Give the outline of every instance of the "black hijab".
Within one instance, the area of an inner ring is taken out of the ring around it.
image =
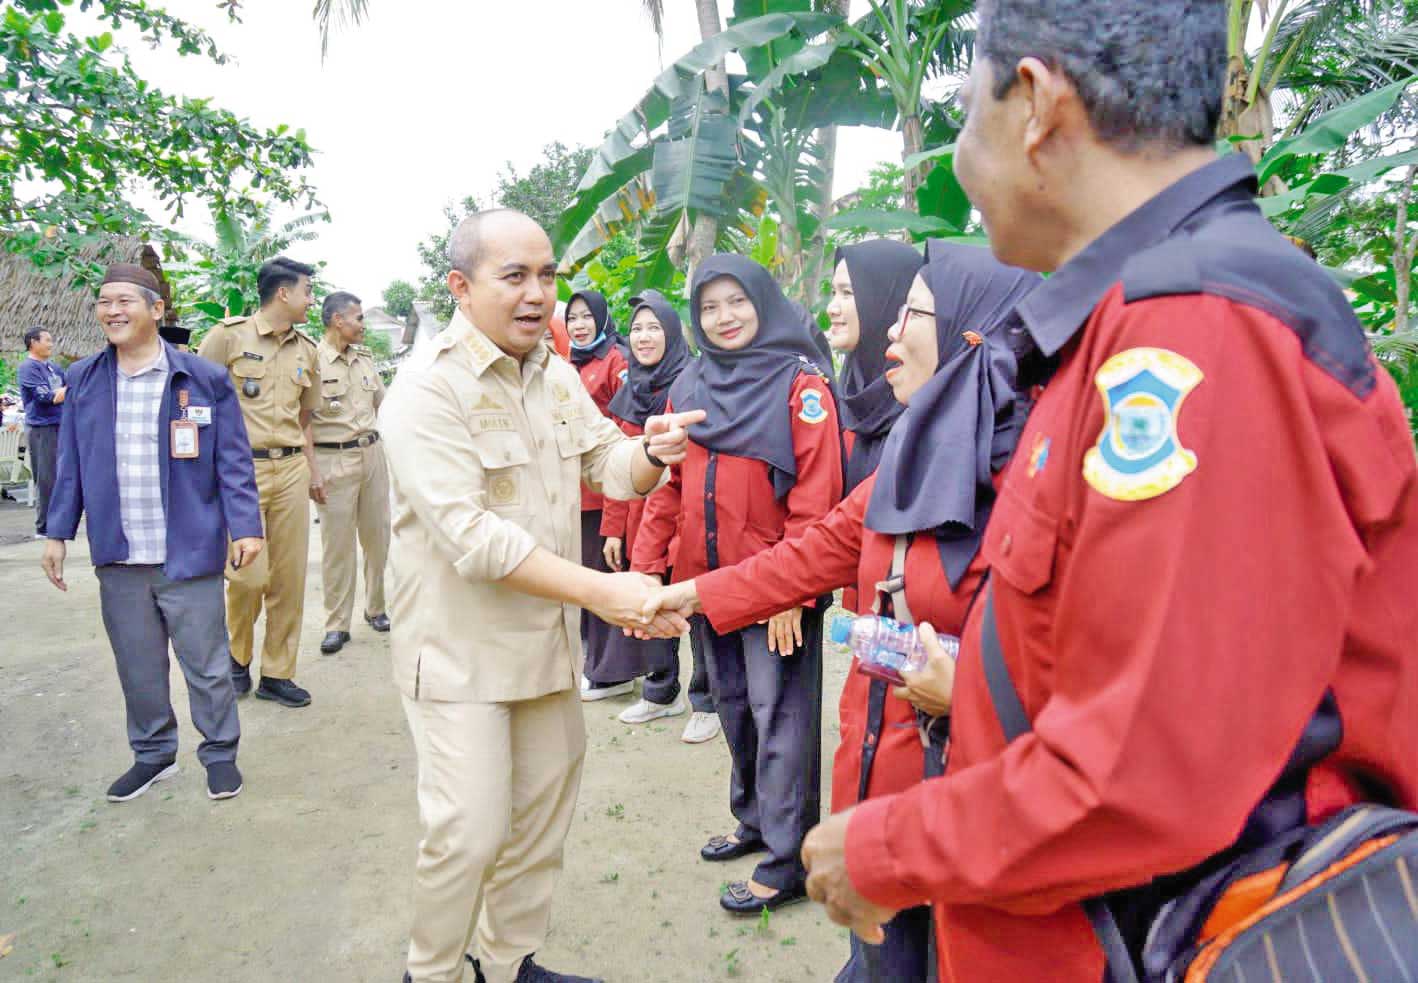
[[[690,427],[691,440],[712,451],[763,461],[772,468],[775,492],[780,499],[797,480],[789,400],[795,380],[804,369],[823,375],[824,386],[830,387],[831,364],[813,338],[821,333],[804,308],[788,299],[764,267],[739,255],[717,254],[706,259],[696,271],[690,293],[691,326],[702,355],[688,364],[672,387],[670,399],[676,411],[704,409],[709,418]],[[723,351],[708,340],[700,319],[700,294],[707,283],[727,275],[740,283],[758,316],[758,333],[746,349]]]
[[[671,385],[691,358],[680,317],[671,304],[657,291],[648,290],[640,297],[632,299],[632,323],[641,310],[649,309],[661,324],[665,338],[665,351],[659,362],[652,366],[642,366],[632,351],[627,355],[628,373],[626,382],[609,402],[609,411],[619,418],[642,428],[649,417],[664,413]]]
[[[856,438],[847,466],[845,491],[849,492],[876,469],[891,427],[904,411],[885,379],[885,351],[889,344],[888,332],[897,319],[915,276],[922,267],[922,256],[911,245],[895,240],[877,239],[837,249],[832,270],[845,261],[852,286],[859,323],[858,346],[846,355],[838,381],[843,428],[855,432]]]
[[[570,358],[573,364],[579,368],[590,361],[606,357],[619,339],[615,324],[610,315],[608,302],[602,294],[591,289],[574,293],[567,301],[567,314],[572,303],[579,299],[583,300],[589,308],[597,326],[597,334],[590,344],[583,348],[571,341]]]
[[[922,274],[935,297],[939,369],[915,395],[888,437],[866,516],[866,527],[894,536],[931,530],[937,538],[942,564],[952,588],[957,586],[975,556],[995,497],[992,475],[1009,460],[1022,428],[1025,405],[1016,392],[1016,359],[998,329],[1041,278],[1036,274],[999,264],[987,248],[930,241]]]

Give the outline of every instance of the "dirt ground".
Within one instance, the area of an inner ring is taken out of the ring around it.
[[[268,983],[396,982],[402,973],[417,829],[412,747],[390,674],[386,638],[358,624],[352,644],[332,658],[318,654],[322,623],[315,529],[298,679],[313,693],[313,706],[299,711],[249,699],[241,703],[243,793],[233,801],[208,801],[182,679],[174,662],[171,685],[180,728],[179,776],[127,805],[108,804],[106,786],[132,762],[124,735],[121,695],[99,614],[97,587],[83,539],[70,547],[67,596],[49,586],[39,569],[41,543],[21,540],[32,513],[6,502],[0,511],[0,648],[0,980]],[[815,906],[803,903],[778,912],[765,924],[733,919],[716,906],[720,884],[749,874],[752,858],[721,866],[699,861],[697,849],[708,836],[732,829],[727,803],[729,760],[724,740],[693,748],[678,741],[683,716],[632,729],[615,720],[628,698],[586,705],[589,748],[585,777],[543,965],[623,983],[830,981],[846,957],[847,937]],[[824,732],[827,757],[837,741],[835,710],[846,661],[841,651],[828,655]]]

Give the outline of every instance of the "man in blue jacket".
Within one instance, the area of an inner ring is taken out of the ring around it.
[[[158,336],[163,307],[157,278],[138,265],[111,266],[100,290],[96,313],[110,346],[72,366],[61,431],[56,484],[49,507],[43,569],[56,588],[68,590],[64,579],[65,541],[75,538],[81,514],[87,512],[90,552],[100,584],[102,613],[125,698],[128,735],[136,763],[109,788],[108,800],[121,803],[140,796],[155,782],[176,775],[177,727],[168,692],[170,642],[187,680],[193,722],[204,738],[198,749],[212,800],[234,797],[243,784],[235,762],[240,733],[224,612],[223,569],[229,558],[233,571],[247,565],[264,547],[255,477],[242,415],[226,371],[196,356],[178,351]]]
[[[17,372],[24,410],[29,462],[37,491],[36,538],[45,538],[47,505],[54,486],[59,431],[66,391],[64,373],[50,361],[54,345],[51,333],[38,325],[25,332],[24,339],[27,355]]]

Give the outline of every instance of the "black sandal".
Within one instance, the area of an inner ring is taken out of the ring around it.
[[[712,862],[720,862],[732,860],[766,850],[766,845],[760,840],[730,840],[728,836],[715,836],[710,839],[701,850],[702,859]]]
[[[761,898],[751,892],[746,881],[736,881],[728,884],[720,899],[721,907],[732,914],[741,915],[757,915],[766,910],[771,911],[806,899],[807,895],[805,883],[789,888],[781,889],[768,898]]]

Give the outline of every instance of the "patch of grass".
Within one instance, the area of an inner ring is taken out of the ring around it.
[[[68,964],[68,962],[60,953],[56,952],[51,954],[51,960],[56,968],[62,968]]]
[[[796,937],[790,936],[780,940],[780,945],[784,947],[791,947],[797,945]]]
[[[601,883],[608,884],[613,884],[618,882],[619,876],[618,872],[611,872],[601,877]]]
[[[767,907],[760,911],[760,916],[757,922],[755,930],[759,936],[766,936],[771,930],[771,912]]]
[[[621,803],[617,803],[608,807],[605,812],[606,816],[618,820],[623,820],[625,817],[625,806]]]
[[[97,821],[87,819],[80,822],[78,828],[80,832],[89,832],[97,827]]]
[[[741,973],[741,967],[739,961],[739,949],[733,949],[726,953],[724,957],[724,966],[725,974],[731,978],[738,977]]]
[[[65,788],[65,794],[69,797],[76,797],[81,794],[81,790],[79,786],[75,785],[70,785]]]
[[[717,927],[711,925],[708,930],[708,938],[716,938],[719,934]]]

